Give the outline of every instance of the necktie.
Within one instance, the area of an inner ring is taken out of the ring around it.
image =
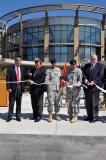
[[[35,71],[34,76],[39,72],[39,68],[36,68]]]
[[[91,70],[94,66],[94,64],[91,64]]]
[[[17,84],[19,84],[19,68],[17,66],[16,78],[17,76]]]

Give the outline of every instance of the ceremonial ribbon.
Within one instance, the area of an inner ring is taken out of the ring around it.
[[[10,81],[4,82],[6,81],[1,81],[0,84],[12,84],[16,83],[17,85],[17,81]],[[23,83],[30,82],[30,80],[25,80],[21,81],[18,81],[18,83]],[[37,83],[33,82],[33,84],[38,85],[43,85],[48,83]]]
[[[98,89],[104,93],[106,93],[106,90],[105,90],[97,85],[97,84],[94,83],[94,84]],[[86,85],[82,85],[79,87],[83,87],[87,89],[88,87]],[[71,88],[73,87],[69,85],[68,87]]]
[[[104,93],[106,93],[106,90],[105,90],[94,83],[97,88]]]
[[[5,83],[10,84],[17,83],[17,81],[13,81],[9,82],[10,81],[4,82],[5,81],[2,82],[1,80],[0,84],[7,84]],[[94,83],[94,84],[98,89],[104,93],[106,93],[106,90],[105,90],[97,85],[97,84]],[[43,85],[48,83],[43,82],[45,83],[39,83],[33,82],[33,84],[38,85]],[[19,83],[25,83],[31,81],[29,80],[25,80],[23,81],[19,81]],[[87,90],[87,86],[86,85],[82,85],[79,87],[85,87]],[[68,85],[69,88],[72,88],[72,86]]]
[[[0,84],[7,84],[5,83],[10,84],[17,83],[17,81],[5,81],[7,82],[3,81],[0,81]],[[18,83],[24,83],[29,81],[30,80],[26,80],[22,81],[18,81]]]

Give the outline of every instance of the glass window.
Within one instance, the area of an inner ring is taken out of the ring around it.
[[[33,54],[33,60],[38,57],[38,48],[32,48]]]
[[[57,62],[63,62],[67,61],[68,63],[72,58],[73,60],[73,50],[74,50],[72,45],[71,47],[65,46],[66,47],[61,46],[57,47],[55,46],[53,47],[49,47],[49,60],[56,58],[57,60]]]
[[[96,44],[100,45],[101,43],[101,34],[96,34]]]
[[[71,62],[69,61],[72,60],[74,56],[74,47],[67,47],[67,62]]]
[[[90,51],[90,47],[85,47],[85,59],[90,59],[91,52]]]
[[[91,27],[91,44],[95,44],[96,42],[95,43],[96,38],[95,29],[95,27]]]
[[[85,32],[85,27],[84,26],[80,26],[80,32]]]
[[[80,30],[79,37],[80,41],[79,39],[80,43],[85,43],[85,33],[84,26],[80,26]]]
[[[67,32],[67,25],[62,25],[61,28],[61,30],[66,30]]]
[[[38,32],[38,27],[34,27],[33,30],[33,32]]]
[[[55,41],[55,34],[54,30],[50,29],[52,28],[50,26],[49,33],[49,37],[50,43],[54,43]]]
[[[61,30],[61,25],[55,25],[55,30]]]
[[[44,32],[39,32],[39,43],[43,43],[44,41]]]
[[[39,32],[44,32],[44,26],[39,26]]]
[[[91,44],[90,43],[91,38],[90,35],[91,37],[90,31],[90,27],[85,27],[85,43]]]
[[[50,43],[73,43],[74,41],[74,35],[73,26],[71,25],[54,25],[53,27],[53,25],[49,27],[49,37]]]
[[[67,43],[67,31],[62,31],[61,34],[61,43]]]
[[[96,47],[91,47],[91,55],[96,54]]]
[[[83,61],[85,58],[85,48],[83,47],[79,47],[79,51],[80,61]]]
[[[55,47],[49,47],[49,61],[52,61],[50,60],[55,58]]]
[[[24,40],[25,44],[33,44],[44,43],[44,26],[40,26],[38,27],[34,27],[28,28],[26,29],[28,30],[24,29],[24,34],[26,37],[26,33],[28,35],[27,38],[27,42],[25,37],[25,40],[24,38],[25,42]]]
[[[23,42],[26,46],[28,43],[28,37],[27,33],[24,33],[23,40]]]
[[[80,32],[80,43],[85,43],[85,33],[84,32]]]
[[[38,47],[40,48],[36,47],[34,48],[29,48],[26,50],[27,54],[27,60],[32,61],[36,58],[37,58],[37,57],[41,59],[41,61],[44,61],[44,48],[42,47]]]
[[[39,47],[38,50],[38,57],[42,60],[40,61],[44,61],[44,47]]]
[[[88,32],[90,33],[90,27],[86,26],[85,27],[85,33]]]
[[[73,25],[67,25],[68,29],[68,31],[73,31],[74,27],[73,29]]]
[[[33,32],[33,28],[32,27],[27,29],[29,33],[32,32]]]
[[[33,39],[32,44],[38,44],[38,32],[34,32],[36,33],[33,33]]]
[[[63,62],[67,61],[67,47],[61,47],[61,62]]]
[[[96,53],[96,47],[92,47],[88,46],[84,47],[86,46],[81,46],[80,45],[79,50],[80,61],[89,60],[91,55]]]
[[[100,36],[101,38],[100,28],[94,27],[84,26],[80,26],[80,43],[95,44],[96,44],[100,45],[101,41],[101,39]]]
[[[74,31],[68,31],[68,34],[67,38],[68,36],[67,42],[69,43],[73,43],[74,41]]]
[[[55,43],[60,43],[61,41],[61,31],[55,31]]]
[[[55,57],[57,61],[57,62],[61,62],[60,51],[60,47],[55,47]]]
[[[28,44],[32,44],[33,39],[33,35],[29,33],[28,36]]]
[[[50,25],[49,28],[51,30],[55,30],[55,26],[54,25]]]

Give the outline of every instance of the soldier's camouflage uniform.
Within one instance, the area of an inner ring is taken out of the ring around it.
[[[58,113],[60,109],[60,82],[61,72],[60,68],[56,67],[56,68],[47,69],[46,73],[46,77],[45,81],[46,83],[50,83],[47,87],[48,103],[48,112],[51,113],[53,112],[53,107],[56,114],[57,113]]]
[[[81,69],[77,68],[76,67],[73,71],[71,68],[68,70],[67,77],[68,78],[66,78],[69,83],[70,88],[69,86],[68,88],[67,86],[67,100],[69,107],[68,105],[68,110],[69,116],[73,116],[78,114],[80,109],[79,107],[80,97],[80,89],[82,88],[80,88],[82,80],[82,73]],[[70,87],[72,86],[74,85],[75,84],[78,86],[76,87]]]

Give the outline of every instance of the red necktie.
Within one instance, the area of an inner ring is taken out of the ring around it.
[[[17,84],[19,84],[19,70],[17,66],[16,76],[17,78]]]

